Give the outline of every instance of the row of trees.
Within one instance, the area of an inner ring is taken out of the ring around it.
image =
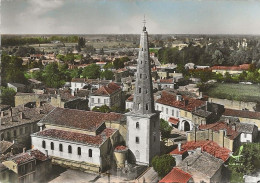
[[[3,46],[13,46],[29,44],[38,44],[51,43],[51,41],[60,41],[64,43],[74,43],[78,42],[78,36],[59,36],[43,37],[45,36],[39,37],[30,37],[12,36],[2,36],[2,40],[1,41]]]
[[[229,47],[225,47],[225,45],[212,44],[212,45],[202,47],[198,46],[194,46],[190,44],[181,50],[177,48],[163,48],[158,51],[158,58],[160,62],[165,64],[168,63],[182,64],[184,65],[187,63],[193,63],[197,65],[210,65],[208,66],[217,65],[228,65],[226,66],[235,65],[239,65],[245,63],[250,63],[255,60],[257,68],[260,68],[260,47],[253,47],[250,49],[244,50],[246,49],[232,49]]]

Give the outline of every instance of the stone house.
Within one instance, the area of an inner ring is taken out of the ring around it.
[[[235,124],[231,124],[221,121],[223,122],[219,122],[211,124],[207,124],[198,126],[198,129],[195,128],[195,129],[189,132],[187,132],[187,141],[201,141],[210,140],[216,142],[220,147],[224,147],[230,150],[230,151],[234,151],[235,149],[241,145],[240,138],[240,134],[242,133],[238,131]]]
[[[103,105],[106,105],[110,107],[120,107],[122,103],[122,89],[116,84],[112,82],[107,85],[108,86],[103,86],[94,92],[89,95],[89,107],[91,110],[95,107],[99,107]]]
[[[260,112],[256,112],[244,110],[240,110],[228,109],[226,108],[224,113],[223,116],[230,117],[237,117],[241,123],[250,123],[255,124],[258,128],[259,131],[260,129]]]
[[[40,130],[38,126],[37,127],[37,122],[41,120],[53,107],[47,104],[45,105],[44,105],[39,108],[31,108],[23,106],[23,105],[12,108],[9,109],[5,111],[1,111],[1,129],[0,127],[1,140],[10,141],[8,142],[13,142],[18,145],[22,148],[24,147],[29,148],[31,147],[31,143],[30,134],[36,132]]]
[[[37,150],[33,150],[29,151],[14,155],[7,159],[2,162],[3,165],[13,172],[15,173],[13,174],[12,172],[12,182],[17,182],[21,183],[26,182],[33,182],[31,183],[41,182],[45,181],[51,171],[52,166],[51,164],[51,160],[49,157]],[[10,171],[5,173],[10,174]]]
[[[53,158],[53,162],[58,164],[72,167],[95,172],[105,171],[112,164],[111,153],[114,147],[119,143],[123,141],[123,137],[120,135],[120,131],[118,129],[106,127],[106,122],[112,122],[116,121],[120,124],[124,117],[120,114],[112,113],[101,113],[89,111],[84,111],[72,109],[55,108],[54,110],[50,112],[47,116],[40,121],[38,125],[46,129],[31,135],[33,149],[38,149],[42,152],[46,152]]]

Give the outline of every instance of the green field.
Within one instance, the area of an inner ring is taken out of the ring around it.
[[[251,102],[260,102],[260,85],[254,84],[250,85],[242,84],[220,83],[216,83],[207,91],[209,92],[207,92],[210,97],[214,97],[218,98],[234,100],[240,101]]]

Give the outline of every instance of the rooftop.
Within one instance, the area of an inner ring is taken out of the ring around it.
[[[206,117],[205,118],[209,117],[212,113],[212,112],[201,109],[198,109],[192,112],[192,114],[202,117]]]
[[[231,152],[229,149],[221,147],[216,143],[212,141],[191,141],[186,143],[181,146],[181,151],[178,150],[178,148],[169,153],[172,154],[182,154],[188,151],[198,149],[196,148],[201,148],[202,151],[206,152],[215,157],[224,160],[222,161],[226,161],[229,157],[229,153]]]
[[[206,102],[201,100],[191,98],[184,96],[182,96],[182,100],[179,101],[175,98],[177,98],[176,94],[173,94],[166,91],[163,91],[161,94],[161,98],[157,99],[156,102],[162,104],[174,107],[188,111],[192,112],[193,111],[198,107],[199,107],[206,104]]]
[[[110,95],[116,92],[120,89],[120,86],[119,86],[113,82],[109,83],[107,86],[103,86],[101,87],[92,94],[96,95]]]
[[[13,146],[13,143],[8,141],[3,141],[5,140],[1,141],[0,142],[0,154],[4,154],[9,148]]]
[[[27,152],[23,153],[22,153],[14,156],[9,159],[9,160],[13,161],[17,164],[19,164],[17,165],[21,164],[37,159],[29,153]]]
[[[81,133],[75,132],[67,131],[52,129],[46,129],[42,131],[38,132],[32,135],[39,136],[40,136],[62,140],[77,142],[91,145],[98,146],[100,145],[108,139],[113,133],[117,131],[116,129],[106,128],[99,134],[95,136]]]
[[[189,173],[185,172],[182,170],[178,168],[174,167],[164,178],[160,180],[160,183],[187,183],[192,177]]]
[[[245,118],[255,119],[259,119],[260,121],[260,112],[256,112],[244,110],[238,110],[230,109],[226,108],[224,114],[222,115],[227,116],[231,116]]]
[[[241,64],[243,65],[235,66],[214,66],[210,68],[213,70],[236,70],[237,71],[248,70],[250,66],[250,64]]]
[[[202,174],[210,178],[214,176],[216,172],[217,172],[224,162],[223,160],[216,158],[206,152],[195,152],[187,157],[181,162],[176,167],[194,176],[194,174],[199,173],[200,177]]]
[[[106,121],[120,121],[123,117],[123,115],[116,113],[105,113],[89,111],[78,110],[74,109],[60,108],[56,108],[50,112],[46,117],[41,120],[42,123],[53,124],[53,125],[70,127],[75,128],[84,129],[90,131],[96,131],[97,128]]]
[[[199,128],[201,130],[205,130],[210,129],[214,131],[225,130],[226,130],[226,136],[231,139],[235,139],[238,135],[239,137],[240,132],[237,131],[232,129],[232,126],[228,124],[225,122],[217,122],[212,124],[200,125]]]

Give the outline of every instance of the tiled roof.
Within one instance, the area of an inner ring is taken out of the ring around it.
[[[257,127],[255,124],[243,123],[236,123],[237,131],[244,133],[253,133],[254,129],[254,128],[258,128]]]
[[[206,118],[212,114],[212,112],[201,109],[198,109],[194,111],[193,110],[192,114],[202,117],[205,117]]]
[[[169,153],[172,154],[182,154],[190,150],[194,150],[200,147],[202,151],[206,152],[215,157],[224,160],[222,161],[226,161],[229,157],[229,153],[231,152],[229,149],[221,147],[216,143],[212,141],[191,141],[186,143],[181,146],[181,151],[178,150],[178,148]]]
[[[54,110],[49,113],[46,117],[41,120],[42,123],[53,124],[53,125],[64,126],[83,129],[90,131],[95,131],[100,125],[106,121],[119,121],[123,117],[121,114],[115,113],[105,113],[89,111],[78,110],[74,109],[60,108],[55,108]]]
[[[168,120],[168,122],[173,123],[171,124],[177,125],[179,123],[179,119],[178,118],[170,117]]]
[[[118,145],[115,149],[115,151],[124,151],[129,149],[125,146],[121,145],[119,147]]]
[[[18,164],[22,164],[27,162],[30,161],[35,160],[35,157],[26,152],[24,153],[22,153],[10,158],[10,160],[11,160]]]
[[[86,82],[86,79],[84,78],[72,78],[71,82],[75,82],[84,83]]]
[[[161,78],[160,83],[167,83],[171,84],[175,82],[174,81],[173,79],[162,79]]]
[[[134,95],[130,95],[132,96],[128,97],[126,101],[130,101],[129,102],[133,101],[134,97]]]
[[[250,64],[241,64],[243,65],[235,66],[214,66],[210,68],[213,70],[238,70],[236,71],[244,70],[248,70],[250,66]]]
[[[190,112],[195,110],[195,108],[200,106],[205,105],[206,102],[201,100],[191,98],[184,96],[183,95],[183,100],[179,101],[176,100],[176,95],[174,94],[168,93],[170,92],[163,91],[162,94],[161,98],[160,98],[155,102],[162,104],[175,107],[181,109],[188,111],[190,111]]]
[[[46,129],[35,134],[36,136],[40,136],[58,139],[63,140],[76,142],[93,145],[98,146],[105,142],[107,138],[109,138],[116,130],[117,129],[106,128],[99,134],[95,136],[76,132],[67,131],[52,129]]]
[[[207,176],[208,178],[212,178],[223,164],[225,162],[224,161],[220,159],[213,156],[206,152],[196,152],[192,154],[191,154],[182,161],[177,165],[177,168],[181,169],[186,172],[191,174],[193,176]]]
[[[48,158],[45,154],[40,151],[36,149],[35,150],[31,150],[30,154],[33,156],[38,160],[43,161],[47,160]]]
[[[224,122],[217,122],[217,123],[202,125],[199,126],[199,129],[203,130],[208,129],[210,129],[214,131],[225,130],[226,130],[226,134],[228,138],[233,139],[235,139],[240,133],[240,132],[233,130],[231,126]]]
[[[13,146],[13,143],[8,141],[3,141],[5,140],[1,141],[0,142],[0,154],[2,154],[6,152],[9,148]]]
[[[231,116],[245,118],[255,119],[259,119],[260,121],[260,112],[256,112],[244,110],[238,110],[230,109],[226,108],[224,114],[222,115],[227,116]]]
[[[116,84],[112,82],[110,83],[106,86],[103,86],[99,88],[99,89],[94,92],[94,95],[110,95],[114,93],[120,89],[120,88],[121,87]]]
[[[185,172],[182,170],[178,168],[174,167],[161,181],[160,179],[160,183],[187,183],[192,177],[189,173]]]

